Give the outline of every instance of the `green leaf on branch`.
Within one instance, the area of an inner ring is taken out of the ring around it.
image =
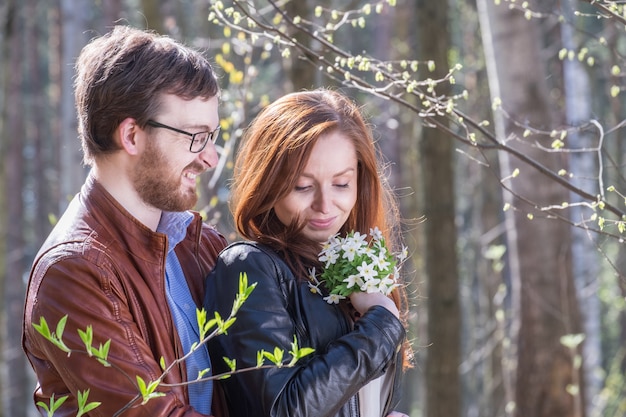
[[[289,353],[292,355],[292,359],[287,366],[294,366],[297,361],[306,356],[314,352],[316,350],[309,347],[299,348],[297,338],[295,335],[293,341],[291,345],[291,349]]]
[[[221,315],[217,312],[215,312],[215,319],[214,319],[216,323],[218,331],[218,334],[227,334],[227,330],[236,320],[235,316],[230,318],[225,321],[221,318]]]
[[[253,283],[252,285],[248,285],[248,278],[246,272],[241,272],[239,279],[239,290],[232,307],[231,316],[234,316],[253,291],[257,284],[258,283]]]
[[[78,333],[85,346],[87,354],[91,357],[95,357],[102,364],[106,367],[110,367],[110,363],[107,360],[110,347],[110,339],[105,342],[103,346],[101,343],[97,349],[93,345],[93,327],[89,324],[85,330],[78,329]]]
[[[198,372],[198,376],[197,379],[199,380],[203,378],[204,376],[209,375],[210,371],[210,368],[206,368],[204,369],[203,369]]]
[[[212,326],[207,323],[207,313],[205,309],[204,308],[200,309],[196,308],[196,316],[197,320],[198,328],[200,332],[200,340],[204,340],[204,339]]]
[[[269,360],[275,365],[278,367],[282,367],[283,365],[284,350],[280,349],[276,346],[273,353],[267,352],[268,351],[263,351],[263,356]]]
[[[87,403],[88,397],[90,390],[88,389],[84,391],[78,391],[77,396],[78,394],[78,403],[79,409],[75,417],[80,417],[87,414],[94,409],[101,405],[101,402],[93,402]]]
[[[263,366],[264,362],[265,362],[264,351],[265,350],[261,350],[257,352],[257,363],[256,367],[258,368],[262,366]]]
[[[139,390],[142,397],[142,405],[146,404],[149,400],[158,397],[164,396],[166,394],[162,392],[155,392],[156,389],[159,385],[161,381],[158,379],[147,384],[140,376],[136,376],[136,378]]]
[[[68,316],[66,315],[61,318],[57,324],[55,333],[51,333],[47,322],[44,317],[40,317],[40,323],[38,324],[33,323],[33,326],[37,332],[38,332],[46,339],[52,343],[56,346],[61,350],[65,352],[69,355],[72,352],[62,340],[62,337],[67,320]]]
[[[236,368],[236,359],[231,359],[227,357],[223,357],[223,359],[226,364],[229,368],[231,372],[234,372]]]
[[[78,333],[85,346],[86,350],[90,357],[92,354],[93,330],[92,325],[88,325],[85,331],[78,329]]]
[[[68,396],[63,396],[55,400],[55,396],[53,393],[50,398],[50,403],[49,405],[41,401],[37,402],[37,405],[47,411],[46,412],[48,417],[52,417],[58,408],[67,400]]]

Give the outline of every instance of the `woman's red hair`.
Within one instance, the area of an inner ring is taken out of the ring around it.
[[[338,92],[324,89],[294,93],[282,97],[262,110],[246,131],[237,154],[230,202],[237,230],[243,238],[268,244],[282,254],[297,276],[306,279],[308,269],[315,266],[319,268],[320,264],[317,258],[320,248],[320,243],[306,239],[298,233],[302,227],[297,224],[283,225],[273,212],[274,205],[292,191],[318,138],[335,130],[353,141],[358,161],[358,190],[356,204],[339,234],[345,234],[352,230],[369,233],[370,229],[376,227],[380,229],[392,251],[400,250],[398,210],[391,192],[386,182],[378,159],[379,153],[374,143],[371,130],[354,102]],[[405,289],[401,287],[392,293],[392,297],[405,318],[407,307]]]

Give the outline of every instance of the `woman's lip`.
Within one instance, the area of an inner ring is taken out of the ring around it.
[[[313,219],[309,220],[309,224],[313,227],[316,228],[323,229],[327,228],[332,225],[335,219],[334,216],[333,218],[323,219]]]

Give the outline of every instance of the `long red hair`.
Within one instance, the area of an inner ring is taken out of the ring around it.
[[[230,204],[237,230],[242,237],[267,244],[282,254],[289,265],[301,279],[306,279],[308,268],[321,266],[317,258],[320,250],[319,242],[306,239],[299,233],[302,226],[297,224],[285,225],[278,220],[272,207],[293,189],[306,164],[312,149],[319,137],[332,131],[337,131],[351,139],[355,147],[358,163],[358,190],[356,204],[339,233],[344,234],[353,230],[368,234],[371,228],[379,227],[392,251],[400,251],[399,226],[399,214],[396,203],[384,177],[379,161],[379,152],[375,145],[370,129],[356,104],[344,95],[332,90],[319,89],[312,91],[292,93],[282,97],[262,110],[246,130],[236,157]],[[392,292],[394,301],[405,319],[407,310],[406,294],[402,286]]]

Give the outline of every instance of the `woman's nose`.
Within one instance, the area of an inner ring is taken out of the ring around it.
[[[321,213],[329,213],[330,201],[329,196],[322,189],[316,193],[314,202],[313,209]]]

